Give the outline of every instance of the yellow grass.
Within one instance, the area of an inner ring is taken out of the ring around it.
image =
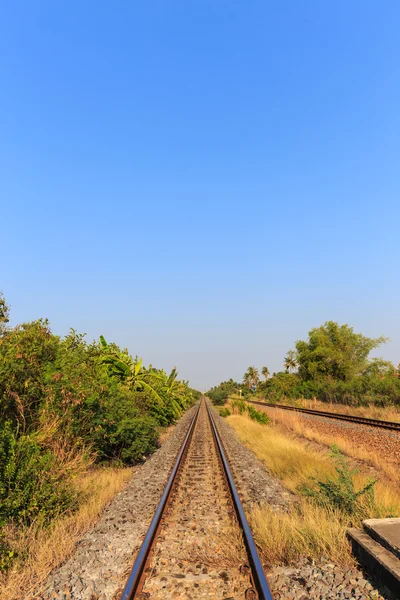
[[[254,532],[255,541],[261,550],[264,563],[269,567],[277,565],[294,563],[303,557],[316,558],[324,557],[342,566],[352,566],[353,562],[349,543],[346,537],[346,524],[339,512],[311,505],[303,500],[299,505],[293,507],[290,513],[278,513],[272,510],[268,505],[253,508],[250,517],[250,524]]]
[[[329,434],[315,430],[307,425],[306,421],[298,414],[288,411],[270,409],[266,409],[273,423],[278,423],[285,426],[296,434],[309,440],[330,447],[334,444],[338,446],[341,452],[351,457],[365,462],[370,464],[380,471],[390,481],[395,485],[400,486],[400,469],[397,465],[386,460],[381,456],[375,453],[367,446],[363,446],[358,443],[354,442],[348,438],[339,434]]]
[[[349,521],[342,513],[323,507],[316,506],[308,498],[302,498],[300,502],[292,506],[288,513],[279,513],[266,506],[254,508],[249,516],[258,542],[268,565],[289,563],[301,556],[318,559],[323,556],[341,564],[351,564],[352,560],[349,544],[346,539],[346,531]],[[261,425],[251,420],[247,416],[231,415],[227,420],[237,433],[242,442],[254,452],[266,465],[272,474],[281,480],[286,487],[296,492],[302,484],[309,483],[309,477],[314,476],[321,481],[334,474],[334,464],[329,455],[329,450],[320,451],[305,442],[284,433],[272,425]],[[400,493],[396,488],[386,484],[377,483],[375,489],[376,508],[366,508],[366,516],[400,516]],[[368,480],[368,473],[361,473],[355,477],[357,488],[361,488]]]
[[[86,531],[96,523],[103,509],[124,486],[132,476],[132,469],[126,468],[111,468],[92,471],[77,480],[76,485],[85,494],[86,500],[74,514],[66,516],[57,520],[50,529],[40,529],[33,527],[23,533],[17,533],[9,530],[9,535],[13,537],[24,559],[23,562],[16,562],[7,576],[0,579],[0,600],[18,600],[23,597],[35,598],[34,590],[42,583],[53,569],[72,555],[76,542]]]

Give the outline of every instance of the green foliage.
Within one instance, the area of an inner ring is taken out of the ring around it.
[[[7,522],[10,517],[14,522],[28,525],[35,521],[47,522],[69,509],[77,505],[78,496],[74,489],[68,476],[52,451],[42,447],[34,434],[18,436],[11,422],[7,421],[0,432],[0,526]]]
[[[7,326],[9,312],[4,298],[0,293],[0,568],[5,569],[12,560],[12,550],[5,543],[1,528],[10,521],[25,527],[32,522],[46,524],[59,515],[76,507],[80,501],[74,485],[74,472],[94,461],[101,463],[115,461],[130,466],[156,449],[160,427],[169,425],[181,416],[182,412],[200,398],[200,394],[178,379],[176,367],[169,373],[151,366],[146,368],[137,356],[134,360],[126,350],[122,350],[115,344],[109,344],[102,336],[98,342],[87,343],[84,336],[73,330],[63,339],[52,334],[47,320],[39,320],[11,328]]]
[[[254,388],[255,389],[259,381],[259,373],[257,368],[253,366],[249,366],[243,378],[243,382],[245,386],[246,387],[250,389]]]
[[[297,365],[295,352],[293,350],[289,350],[284,360],[284,365],[283,365],[286,371],[290,373],[291,372],[295,369]]]
[[[352,405],[365,405],[374,404],[382,406],[400,405],[400,373],[391,362],[376,358],[369,360],[369,352],[387,340],[383,338],[372,339],[356,333],[347,325],[342,325],[329,321],[322,326],[311,330],[307,341],[297,341],[296,352],[288,351],[284,364],[286,372],[275,373],[257,386],[257,393],[263,395],[268,401],[294,404],[300,398],[312,399],[316,398],[322,401]],[[297,365],[298,373],[292,372]]]
[[[232,394],[238,393],[242,386],[238,383],[230,379],[229,381],[223,382],[217,386],[214,387],[209,390],[206,395],[210,398],[214,405],[223,405],[228,399]]]
[[[370,513],[370,509],[374,507],[374,487],[377,480],[371,480],[362,488],[357,491],[354,478],[358,471],[350,468],[344,457],[336,446],[332,446],[332,456],[335,461],[336,476],[328,478],[323,481],[319,481],[315,478],[310,478],[310,485],[303,485],[300,489],[301,492],[314,500],[317,504],[334,507],[349,515],[361,519],[366,517]]]
[[[0,528],[0,573],[8,570],[12,563],[15,557],[15,554],[10,545],[5,539],[5,538]]]
[[[247,405],[247,410],[250,417],[252,419],[256,421],[261,424],[267,424],[271,421],[270,420],[267,414],[254,408],[252,405]]]
[[[7,324],[9,321],[9,308],[2,292],[0,292],[0,335],[5,331]]]
[[[263,366],[261,370],[262,375],[264,376],[266,380],[267,380],[270,374],[270,372],[267,366]]]
[[[157,443],[157,424],[153,417],[145,416],[140,416],[134,417],[130,416],[122,419],[111,432],[105,445],[104,452],[109,459],[115,458],[125,464],[132,464],[141,460],[156,449]]]
[[[261,424],[268,424],[270,420],[267,414],[254,408],[254,406],[249,404],[243,400],[237,399],[231,399],[230,404],[231,409],[234,414],[240,413],[238,414],[242,415],[247,412],[250,418],[256,421]]]
[[[383,337],[375,339],[354,333],[353,329],[347,325],[339,326],[336,322],[328,321],[322,327],[311,329],[308,341],[296,341],[296,358],[299,368],[299,375],[302,380],[316,380],[329,377],[333,379],[348,382],[354,377],[363,373],[368,366],[368,356],[371,351],[386,341]]]
[[[221,407],[223,408],[219,408],[219,413],[221,417],[227,417],[231,415],[231,411],[226,407]]]
[[[234,414],[238,412],[241,416],[242,415],[246,412],[248,406],[246,402],[242,400],[238,399],[232,399],[230,403],[231,408]]]

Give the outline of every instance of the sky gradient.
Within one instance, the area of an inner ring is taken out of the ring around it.
[[[65,334],[70,327],[87,333],[89,341],[102,334],[158,367],[178,367],[181,375],[201,390],[231,377],[239,380],[250,364],[279,371],[286,351],[312,328],[330,320],[347,323],[366,335],[391,337],[391,342],[375,354],[400,363],[399,275],[400,185],[400,4],[397,0],[265,1],[206,0],[130,2],[52,2],[45,0],[38,3],[16,2],[3,6],[0,27],[0,202],[1,238],[0,287],[11,305],[13,323],[48,316],[54,333]]]

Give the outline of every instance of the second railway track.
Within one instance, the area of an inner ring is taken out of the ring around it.
[[[232,600],[272,600],[272,596],[261,565],[240,501],[211,411],[203,398],[193,419],[162,497],[132,570],[121,600],[145,599],[164,600],[180,600],[205,598]]]
[[[339,420],[386,429],[400,432],[400,422],[394,422],[357,416],[318,410],[302,408],[284,405],[258,401],[254,401],[246,399],[246,402],[266,408],[276,408],[284,410],[288,410],[312,415],[327,418]]]

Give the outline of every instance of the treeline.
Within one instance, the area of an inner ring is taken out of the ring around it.
[[[79,506],[79,493],[74,485],[74,478],[91,463],[131,465],[145,457],[155,449],[161,428],[170,424],[180,416],[182,412],[199,398],[200,394],[178,379],[176,368],[169,373],[151,366],[145,367],[138,357],[134,359],[124,350],[102,338],[96,342],[88,343],[83,336],[72,329],[64,339],[52,333],[47,320],[38,320],[9,328],[9,310],[4,298],[0,293],[0,569],[6,569],[14,555],[5,540],[4,532],[10,524],[28,527],[32,522],[47,524],[58,515]]]
[[[396,366],[390,362],[375,358],[370,358],[370,352],[387,341],[384,337],[374,339],[355,332],[351,327],[330,321],[320,327],[310,330],[307,341],[296,341],[295,349],[288,352],[283,361],[284,371],[271,374],[266,366],[261,369],[263,380],[256,366],[249,367],[245,374],[241,383],[236,382],[231,379],[209,390],[208,394],[215,404],[224,404],[229,395],[240,394],[244,397],[255,395],[274,402],[293,400],[301,398],[316,399],[327,402],[354,405],[400,406],[400,365]]]

